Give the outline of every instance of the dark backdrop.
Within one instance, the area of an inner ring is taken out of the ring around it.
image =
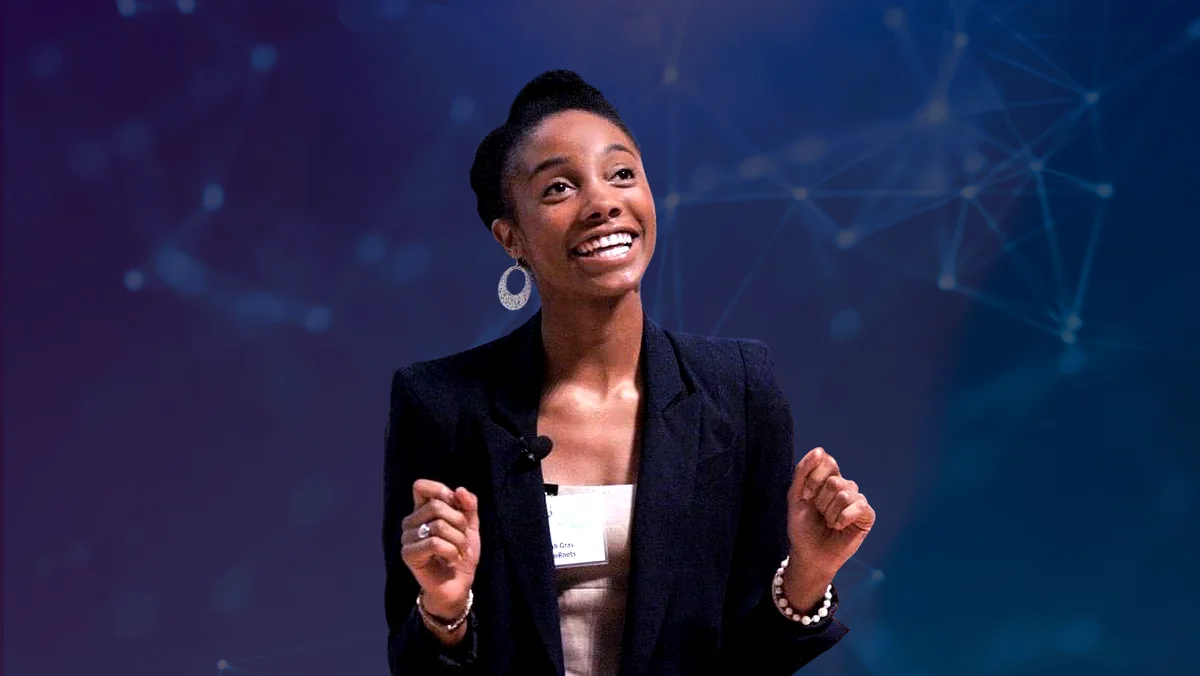
[[[692,333],[760,338],[772,346],[796,414],[799,452],[825,445],[877,506],[879,527],[840,578],[851,635],[805,673],[890,676],[1181,673],[1194,668],[1197,484],[1195,401],[1200,311],[1197,234],[1200,5],[1182,0],[731,2],[716,0],[580,3],[393,0],[143,0],[7,1],[4,32],[4,671],[11,676],[74,674],[380,674],[386,671],[380,535],[382,446],[390,372],[399,365],[463,349],[510,331],[536,307],[509,314],[495,301],[495,281],[509,262],[475,216],[466,173],[479,138],[500,121],[519,86],[545,68],[574,67],[616,102],[642,143],[659,207],[660,247],[644,287],[649,313],[663,326]]]

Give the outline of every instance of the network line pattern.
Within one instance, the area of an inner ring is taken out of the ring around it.
[[[1193,47],[1200,36],[1200,19],[1181,26],[1177,37],[1160,44],[1123,46],[1098,17],[1087,38],[1094,43],[1095,62],[1084,72],[1072,72],[1050,57],[1054,35],[1026,34],[985,3],[953,2],[949,29],[936,64],[925,64],[913,48],[914,34],[904,7],[886,7],[879,18],[894,36],[898,55],[911,65],[913,79],[925,100],[916,111],[863,128],[805,135],[787,146],[764,151],[706,109],[703,97],[670,61],[664,66],[661,89],[648,94],[645,105],[679,114],[681,107],[710,118],[747,157],[735,166],[696,165],[686,185],[681,176],[688,170],[668,155],[669,189],[659,197],[667,258],[673,258],[672,228],[690,206],[778,201],[784,207],[774,234],[799,221],[833,249],[861,252],[902,273],[924,277],[944,291],[961,294],[1072,346],[1080,341],[1120,349],[1160,349],[1155,337],[1113,327],[1084,327],[1090,276],[1106,224],[1106,205],[1118,189],[1122,155],[1135,145],[1137,132],[1115,144],[1102,127],[1106,102],[1125,96],[1154,72],[1156,66]],[[263,289],[252,289],[188,252],[187,243],[227,201],[219,178],[197,187],[196,209],[148,258],[122,272],[122,283],[133,292],[156,284],[238,316],[295,324],[317,334],[331,326],[333,308]],[[232,96],[249,115],[277,58],[277,46],[250,42],[243,76],[202,76],[192,87],[208,90],[214,105]],[[137,155],[162,115],[151,114],[114,132],[110,147],[87,141],[75,149],[70,161],[81,175],[98,173],[112,155]],[[939,219],[945,221],[928,234],[938,262],[932,270],[865,246],[875,234],[903,227],[919,228]],[[431,250],[421,243],[389,251],[385,237],[368,232],[353,245],[360,263],[376,264],[391,254],[399,275],[422,276],[430,267]],[[998,295],[967,286],[961,278],[999,258],[1016,268],[1025,286],[1021,293]],[[688,262],[672,260],[659,266],[657,305],[682,321],[686,280],[679,274]],[[133,20],[166,4],[121,0],[117,11]],[[471,117],[475,103],[460,97],[451,104],[449,124],[461,125]],[[61,55],[52,48],[30,61],[35,72],[50,72]],[[709,333],[717,335],[741,299],[740,288]],[[1082,366],[1082,352],[1068,350],[1063,369]],[[235,153],[240,136],[234,123],[225,153]],[[179,0],[178,12],[194,12],[195,2]],[[668,124],[668,151],[680,143]],[[1023,217],[1026,204],[1036,205],[1037,218]],[[1078,146],[1090,147],[1090,159],[1079,161]],[[849,218],[834,217],[849,204],[853,205]],[[763,246],[764,257],[772,248],[773,236]],[[757,266],[750,267],[744,281],[749,284]],[[397,204],[416,195],[397,195]]]
[[[687,261],[676,261],[671,229],[694,206],[764,202],[784,204],[774,235],[799,222],[832,249],[862,253],[901,273],[925,278],[942,290],[968,297],[1065,343],[1061,368],[1071,372],[1085,363],[1080,343],[1119,349],[1185,349],[1118,326],[1085,326],[1089,281],[1106,225],[1107,203],[1119,188],[1122,161],[1145,128],[1122,140],[1103,128],[1105,104],[1128,95],[1160,65],[1196,45],[1200,23],[1183,24],[1176,38],[1157,45],[1122,45],[1098,17],[1088,36],[1096,53],[1092,67],[1073,72],[1052,59],[1053,35],[1027,34],[985,3],[956,2],[937,64],[924,64],[913,46],[914,32],[904,7],[884,8],[880,19],[894,36],[898,55],[911,65],[913,81],[925,99],[912,113],[858,129],[806,134],[787,146],[764,151],[706,109],[703,97],[670,61],[664,66],[661,89],[649,94],[645,105],[708,116],[747,157],[735,166],[691,166],[690,182],[681,178],[688,170],[668,155],[669,190],[659,196],[666,260],[659,266],[655,309],[683,322]],[[197,188],[197,207],[168,241],[122,274],[122,283],[133,292],[157,284],[250,321],[296,324],[316,334],[329,329],[334,308],[246,285],[188,252],[187,242],[226,201],[218,178]],[[194,85],[236,99],[249,115],[277,58],[274,44],[251,44],[243,76],[214,75]],[[354,244],[359,262],[375,265],[390,255],[398,276],[422,276],[431,267],[432,250],[420,241],[388,251],[386,239],[378,233],[366,233]],[[90,142],[78,147],[70,160],[81,174],[97,173],[109,154],[137,154],[155,125],[153,114],[148,125],[132,124],[115,131],[111,149]],[[930,269],[869,246],[872,236],[899,228],[922,228],[937,220],[935,231],[912,234],[929,238],[938,264]],[[1000,259],[1017,269],[1025,288],[999,295],[970,287],[962,278]],[[719,335],[776,238],[771,236],[710,332]],[[473,100],[459,97],[451,104],[449,124],[462,125],[473,113]],[[148,3],[118,2],[118,11],[134,20]],[[59,55],[37,54],[35,68],[46,71]],[[238,125],[231,125],[228,153],[238,148]],[[668,125],[668,152],[681,142]],[[196,5],[181,0],[177,11],[191,13]],[[498,328],[488,326],[481,338],[493,337]],[[1090,149],[1090,158],[1080,160],[1080,146]],[[852,211],[848,217],[836,218],[831,211]],[[396,195],[397,205],[416,195]],[[1035,217],[1023,210],[1035,204]]]
[[[658,188],[659,249],[648,301],[650,312],[672,326],[723,336],[786,232],[801,228],[821,254],[817,272],[837,266],[840,255],[866,257],[890,273],[918,279],[949,294],[958,294],[1062,345],[1058,371],[1069,375],[1085,368],[1089,351],[1193,351],[1131,319],[1092,319],[1094,272],[1107,232],[1136,225],[1109,221],[1110,204],[1122,197],[1122,178],[1139,169],[1128,160],[1152,121],[1126,129],[1107,124],[1108,110],[1129,106],[1159,70],[1200,48],[1200,16],[1189,17],[1165,37],[1106,22],[1107,0],[1096,2],[1096,13],[1068,26],[1033,18],[1032,3],[952,1],[932,12],[925,3],[878,4],[873,18],[894,41],[890,54],[909,68],[916,106],[857,127],[798,131],[789,143],[769,147],[716,111],[685,66],[687,11],[662,19],[676,39],[663,55],[660,81],[626,113],[637,122],[654,122],[666,133],[653,141],[666,174],[665,189]],[[449,97],[444,130],[427,141],[411,164],[425,174],[444,175],[446,188],[418,180],[403,180],[373,224],[343,242],[350,263],[336,270],[314,301],[288,284],[311,260],[272,261],[274,286],[249,281],[193,247],[231,209],[242,219],[277,217],[270,205],[247,204],[226,190],[221,174],[245,139],[247,126],[280,63],[327,37],[323,28],[286,43],[261,42],[218,19],[203,0],[118,0],[113,10],[133,24],[180,13],[221,37],[224,47],[184,91],[109,133],[77,144],[65,161],[80,180],[94,180],[122,161],[139,166],[144,185],[125,196],[132,205],[156,182],[153,139],[217,113],[233,116],[223,145],[210,149],[211,177],[194,185],[195,208],[140,258],[113,272],[113,280],[133,293],[168,292],[248,331],[297,328],[315,334],[335,333],[347,307],[386,270],[388,281],[402,286],[431,275],[439,263],[439,246],[396,225],[398,213],[413,205],[435,205],[445,193],[461,191],[459,164],[447,152],[461,136],[476,137],[486,129],[474,98],[459,94]],[[713,206],[776,207],[778,216],[762,237],[746,237],[756,249],[724,299],[689,296],[695,277],[728,240],[711,234],[696,238],[696,215]],[[244,655],[214,655],[211,667],[221,674],[274,676],[273,658],[346,646],[379,650],[375,630],[355,636]],[[340,29],[411,18],[419,2],[336,2]],[[738,161],[690,164],[680,118],[705,125]],[[842,583],[849,618],[884,579],[883,571],[855,558]],[[62,45],[50,44],[33,52],[27,62],[31,78],[51,82],[69,56]],[[1019,284],[1001,291],[972,285],[982,272],[999,264],[1014,270]],[[478,342],[497,336],[520,319],[497,309],[479,328]],[[835,313],[829,329],[834,339],[852,337],[862,322],[853,310]],[[897,253],[888,246],[896,236],[926,244],[922,258]],[[914,673],[889,664],[886,655],[859,655],[878,674]],[[716,302],[721,310],[703,326],[691,319],[693,307]],[[288,225],[317,229],[295,213],[287,213]],[[494,247],[478,259],[496,262]],[[263,542],[263,552],[283,543]],[[1076,58],[1064,59],[1065,44]]]

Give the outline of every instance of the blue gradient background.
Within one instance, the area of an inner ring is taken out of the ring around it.
[[[8,0],[4,28],[4,672],[10,676],[113,674],[365,675],[386,673],[380,479],[389,376],[394,367],[466,348],[510,331],[535,308],[507,314],[493,294],[507,260],[477,219],[466,173],[476,145],[524,82],[545,68],[574,67],[616,102],[644,146],[659,213],[659,250],[644,285],[647,309],[660,325],[696,334],[761,338],[773,348],[796,414],[798,453],[823,444],[877,506],[879,527],[839,578],[850,636],[803,673],[889,676],[1184,673],[1195,670],[1197,463],[1196,378],[1200,373],[1199,209],[1200,3],[1178,0],[726,2],[716,0],[584,3],[387,0],[133,0],[62,3]]]

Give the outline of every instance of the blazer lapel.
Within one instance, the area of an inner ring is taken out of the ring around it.
[[[630,584],[620,672],[622,676],[637,676],[644,674],[655,645],[668,605],[680,542],[685,537],[686,515],[690,507],[698,453],[701,398],[692,394],[673,346],[663,330],[646,320],[644,327],[642,352],[645,403],[642,439],[633,514]]]
[[[511,349],[501,357],[489,389],[491,409],[483,425],[484,439],[488,450],[497,521],[501,529],[503,554],[510,563],[517,594],[524,600],[557,674],[565,673],[553,559],[540,464],[529,462],[524,455],[523,439],[532,439],[536,434],[537,414],[544,371],[539,313],[508,337]]]

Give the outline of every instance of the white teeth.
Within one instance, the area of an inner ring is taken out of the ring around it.
[[[607,257],[621,255],[628,250],[633,241],[632,234],[621,232],[590,239],[575,249],[575,253],[579,255],[593,255]],[[602,249],[606,251],[597,251]]]
[[[626,245],[621,245],[611,248],[605,249],[594,254],[594,257],[599,258],[614,258],[623,255],[630,250],[630,246]]]

